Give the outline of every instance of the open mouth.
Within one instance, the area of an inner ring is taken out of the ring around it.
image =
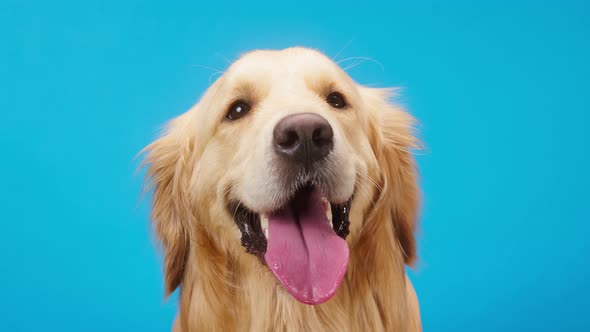
[[[295,299],[307,304],[321,304],[330,299],[335,293],[347,270],[349,258],[349,250],[345,240],[349,232],[349,215],[352,198],[342,204],[331,204],[315,186],[308,184],[296,192],[285,206],[268,214],[257,214],[235,201],[230,202],[229,210],[242,234],[241,241],[247,252],[256,256],[268,267],[283,286]]]

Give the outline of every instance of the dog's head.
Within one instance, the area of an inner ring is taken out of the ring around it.
[[[411,130],[412,118],[402,110],[388,103],[388,90],[366,88],[358,85],[332,61],[317,51],[300,48],[279,51],[258,51],[247,54],[234,63],[208,90],[197,105],[171,122],[165,134],[147,147],[148,174],[154,187],[153,217],[156,231],[164,246],[167,292],[173,291],[181,282],[192,251],[199,250],[197,236],[206,236],[226,255],[254,255],[273,272],[277,279],[292,296],[305,303],[318,304],[332,298],[344,276],[349,262],[349,249],[362,234],[379,231],[379,223],[389,222],[407,264],[415,257],[414,227],[418,193],[413,160],[409,151],[415,143]]]

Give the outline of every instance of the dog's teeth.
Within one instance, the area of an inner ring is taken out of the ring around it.
[[[268,225],[269,221],[268,220],[268,216],[264,214],[261,214],[260,216],[261,228],[264,229],[268,229]]]
[[[331,205],[329,201],[328,201],[326,197],[322,196],[321,201],[323,206],[330,225],[333,227],[332,218]]]
[[[328,211],[330,208],[330,204],[326,197],[323,197],[322,195],[321,201],[325,211]]]
[[[268,241],[269,236],[268,229],[269,226],[268,225],[269,223],[268,216],[264,214],[261,214],[260,217],[261,227],[266,238]]]
[[[331,207],[330,203],[327,204],[326,213],[330,226],[333,228],[332,215]]]

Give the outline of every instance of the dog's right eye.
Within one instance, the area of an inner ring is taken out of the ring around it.
[[[243,101],[235,101],[229,108],[227,112],[226,117],[228,120],[236,120],[242,117],[248,113],[251,109],[251,106],[247,103]]]
[[[337,92],[331,92],[326,98],[326,102],[333,107],[337,109],[341,109],[346,107],[347,105],[346,101],[344,97],[341,93]]]

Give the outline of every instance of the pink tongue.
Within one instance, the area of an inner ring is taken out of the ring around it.
[[[342,280],[347,269],[349,258],[349,251],[346,241],[337,235],[330,225],[322,204],[321,195],[317,190],[307,189],[298,193],[291,205],[269,215],[269,237],[266,253],[264,257],[267,265],[290,294],[299,301],[309,304],[321,304],[330,299],[335,293]]]

